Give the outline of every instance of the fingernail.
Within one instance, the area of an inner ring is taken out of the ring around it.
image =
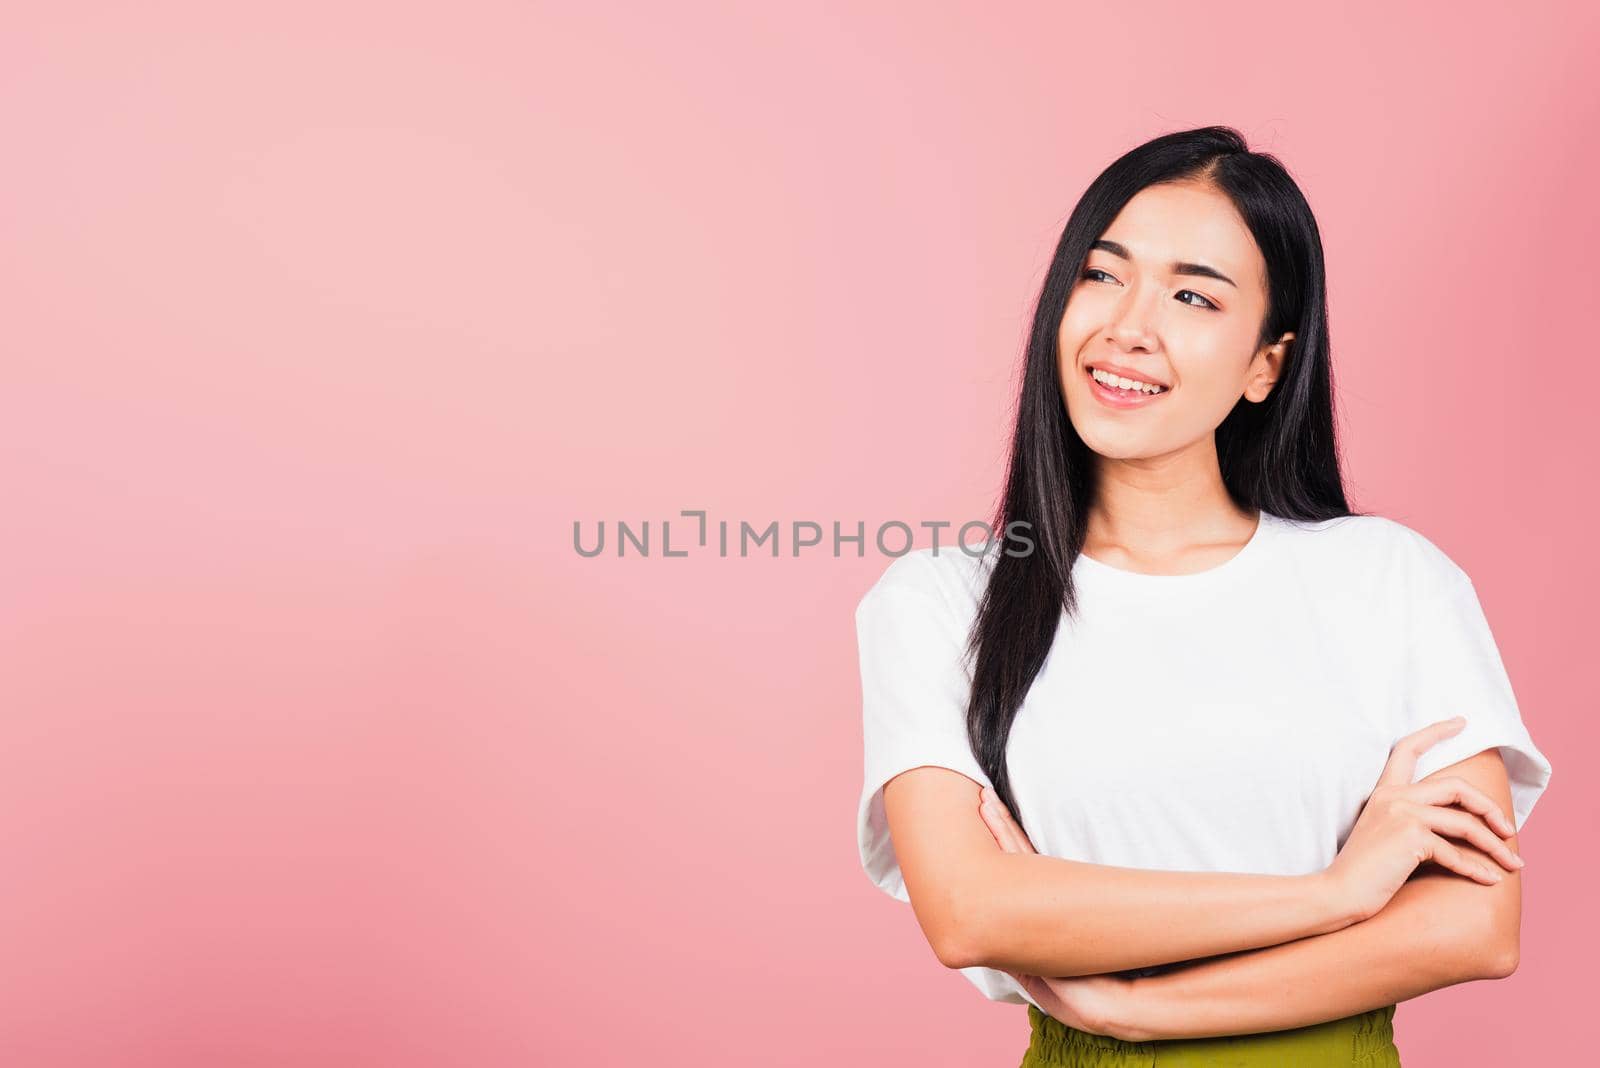
[[[1518,855],[1514,855],[1512,859],[1516,867],[1520,869],[1525,866],[1525,861]]]
[[[1491,875],[1493,881],[1496,882],[1502,881],[1502,877],[1501,873],[1496,872],[1492,872]]]

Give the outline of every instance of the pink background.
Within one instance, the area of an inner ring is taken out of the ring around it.
[[[1027,1039],[1023,1008],[990,1003],[931,956],[909,909],[874,890],[858,866],[852,826],[862,767],[853,607],[887,558],[765,557],[659,556],[660,521],[690,508],[736,523],[981,519],[999,486],[1013,376],[1032,302],[1065,217],[1093,174],[1131,145],[1174,128],[1225,122],[1284,159],[1319,215],[1327,247],[1335,361],[1355,504],[1414,525],[1474,576],[1533,734],[1558,770],[1528,829],[1522,969],[1510,980],[1456,987],[1401,1006],[1397,1021],[1408,1066],[1559,1061],[1591,1033],[1595,788],[1581,761],[1593,746],[1593,344],[1598,23],[1593,5],[1190,5],[695,5],[357,4],[37,4],[8,10],[0,58],[0,267],[6,336],[0,358],[0,484],[7,503],[0,591],[0,1061],[31,1066],[631,1064],[647,1048],[653,1065],[1016,1064]],[[571,530],[652,520],[652,557],[579,559]]]

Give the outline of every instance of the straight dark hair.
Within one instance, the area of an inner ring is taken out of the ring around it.
[[[1299,188],[1275,156],[1249,151],[1242,135],[1229,127],[1213,126],[1163,135],[1129,151],[1106,168],[1088,188],[1067,220],[1039,296],[1027,345],[1004,494],[996,509],[994,530],[1009,531],[1013,523],[1025,523],[1034,547],[1024,555],[998,551],[966,645],[974,676],[966,723],[973,754],[1012,814],[1022,823],[1009,783],[1005,751],[1013,722],[1052,645],[1064,612],[1074,614],[1078,606],[1071,571],[1084,543],[1094,476],[1094,457],[1069,420],[1060,386],[1058,340],[1061,318],[1091,249],[1128,201],[1143,188],[1159,183],[1197,181],[1209,183],[1230,197],[1265,258],[1269,298],[1258,344],[1269,344],[1287,331],[1294,331],[1277,384],[1261,404],[1242,399],[1214,432],[1222,480],[1239,507],[1290,519],[1319,520],[1349,515],[1335,439],[1323,252],[1314,216]]]

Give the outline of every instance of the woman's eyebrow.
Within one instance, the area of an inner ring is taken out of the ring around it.
[[[1237,284],[1225,275],[1213,268],[1203,264],[1184,262],[1175,262],[1170,265],[1171,272],[1175,274],[1207,277],[1219,280],[1237,288]],[[1131,261],[1132,258],[1125,247],[1116,242],[1101,239],[1094,242],[1091,248],[1105,251],[1121,258]]]

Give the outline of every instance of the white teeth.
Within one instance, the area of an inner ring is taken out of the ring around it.
[[[1164,387],[1120,377],[1097,368],[1092,370],[1092,377],[1103,384],[1125,390],[1138,391],[1150,394],[1158,394],[1165,391]]]

